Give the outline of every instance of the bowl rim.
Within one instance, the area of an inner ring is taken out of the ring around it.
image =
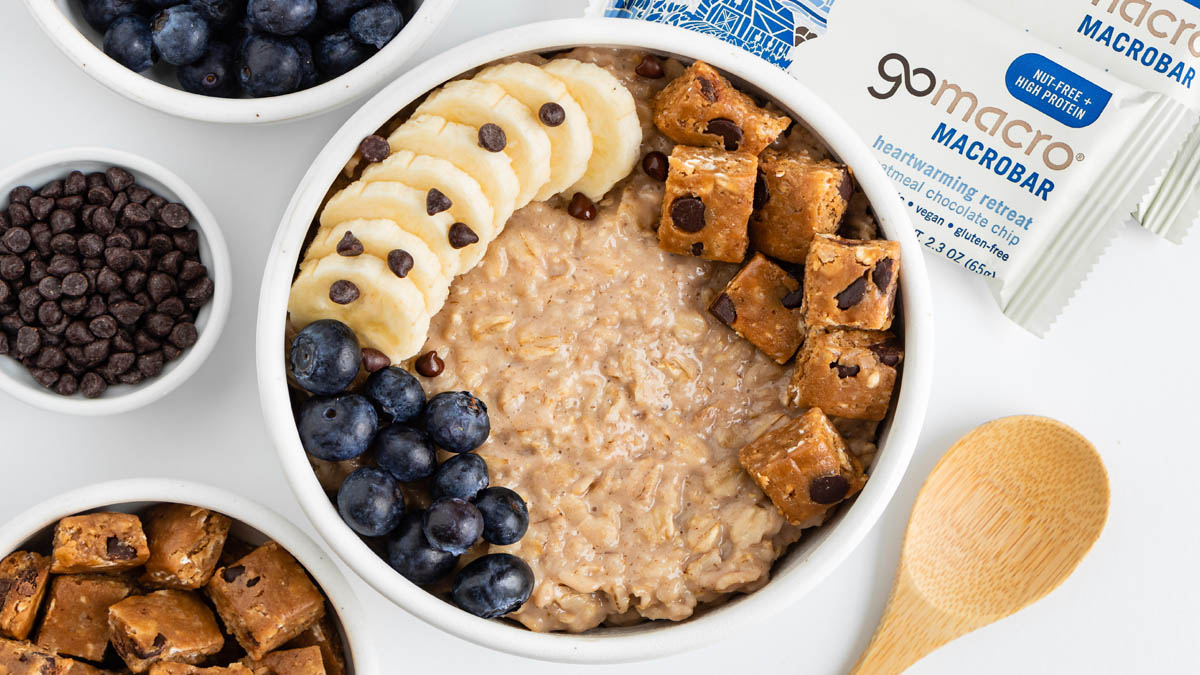
[[[62,10],[57,0],[22,0],[30,13],[46,35],[74,64],[105,87],[135,102],[174,116],[208,122],[231,124],[261,124],[306,118],[340,107],[367,93],[387,80],[428,40],[445,20],[459,0],[424,0],[396,38],[362,64],[344,75],[308,89],[280,96],[259,98],[219,98],[195,94],[163,84],[126,68],[104,54]]]
[[[272,509],[223,489],[200,483],[172,478],[137,478],[89,484],[51,497],[14,516],[0,528],[0,558],[18,549],[30,538],[62,518],[84,512],[135,502],[157,502],[185,504],[210,509],[248,525],[278,543],[299,561],[314,579],[335,611],[342,627],[354,672],[363,675],[378,673],[377,656],[369,640],[371,634],[361,605],[349,583],[333,561],[313,539]]]
[[[720,40],[675,27],[617,19],[566,19],[524,25],[487,35],[440,54],[435,61],[415,67],[363,105],[326,144],[301,181],[283,217],[264,272],[257,328],[257,364],[264,417],[289,483],[315,528],[345,563],[385,597],[422,620],[468,641],[520,656],[567,663],[619,663],[660,657],[712,643],[730,633],[729,627],[763,621],[792,605],[843,561],[878,520],[896,490],[911,459],[926,412],[933,373],[932,301],[925,263],[905,209],[894,187],[864,142],[834,110],[799,81],[771,65]],[[288,291],[309,224],[333,180],[363,136],[372,132],[417,97],[463,72],[511,54],[543,51],[572,46],[605,46],[644,49],[703,61],[766,92],[814,130],[853,171],[888,236],[902,243],[901,291],[905,314],[906,365],[892,422],[865,489],[791,569],[774,575],[769,586],[688,621],[627,633],[544,634],[474,617],[400,577],[344,524],[320,485],[299,442],[287,389],[283,339]]]
[[[0,170],[1,203],[7,204],[9,186],[24,184],[24,179],[33,173],[57,164],[69,164],[77,162],[95,162],[122,167],[136,174],[144,175],[164,185],[192,214],[195,227],[206,241],[211,259],[204,262],[214,283],[214,295],[210,303],[209,315],[196,343],[185,352],[172,369],[117,395],[105,395],[95,399],[62,396],[19,380],[0,369],[0,389],[28,404],[52,412],[76,415],[109,415],[127,412],[161,399],[193,375],[211,354],[223,331],[231,305],[233,278],[232,267],[226,242],[215,217],[203,200],[183,179],[157,162],[125,151],[95,146],[75,146],[47,151],[19,161]]]

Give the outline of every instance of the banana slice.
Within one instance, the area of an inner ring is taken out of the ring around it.
[[[318,319],[329,318],[340,320],[354,330],[362,345],[376,349],[389,356],[393,363],[398,363],[416,354],[426,339],[430,316],[420,291],[410,279],[397,277],[383,260],[367,254],[351,257],[334,254],[318,259],[310,259],[301,265],[300,272],[292,286],[288,307],[292,324],[301,328]],[[357,292],[357,297],[344,304],[332,301],[330,292],[346,294],[347,284],[338,282],[349,282]]]
[[[447,210],[455,221],[467,224],[486,243],[490,243],[497,234],[494,215],[491,205],[477,181],[445,159],[418,154],[405,150],[390,155],[382,162],[368,165],[363,171],[359,180],[363,182],[392,181],[402,183],[426,192],[428,201],[430,189],[436,189],[448,198],[452,204]]]
[[[514,211],[521,185],[506,153],[492,153],[479,146],[476,128],[454,123],[434,115],[423,115],[411,118],[394,131],[388,140],[393,152],[408,150],[416,154],[423,154],[445,159],[474,178],[480,185],[492,206],[497,235]]]
[[[420,238],[404,230],[391,220],[381,219],[367,220],[363,219],[342,222],[334,226],[322,226],[309,246],[306,255],[308,259],[315,260],[331,255],[340,255],[339,244],[343,245],[343,250],[355,250],[354,242],[358,242],[363,254],[370,255],[388,262],[390,255],[397,250],[407,254],[412,268],[405,273],[406,278],[411,279],[423,295],[426,308],[431,316],[440,311],[448,294],[450,279],[443,271],[441,261]],[[396,265],[404,265],[407,259],[397,253]]]
[[[450,278],[473,267],[482,258],[487,244],[481,240],[457,248],[452,244],[454,220],[449,213],[443,212],[430,216],[426,209],[426,192],[398,182],[376,182],[370,183],[354,182],[329,199],[320,216],[321,225],[330,227],[349,220],[386,218],[398,224],[400,228],[420,238],[439,259],[444,273]]]
[[[498,84],[537,116],[543,105],[553,102],[561,107],[565,114],[562,123],[556,126],[540,125],[549,138],[551,149],[550,176],[547,182],[533,198],[536,201],[543,201],[574,185],[585,175],[593,149],[593,143],[586,113],[576,100],[571,96],[562,80],[529,63],[515,62],[488,67],[474,76],[473,80]]]
[[[521,186],[514,206],[518,209],[528,203],[540,192],[551,176],[551,144],[548,136],[531,110],[496,84],[471,80],[456,80],[448,83],[428,96],[416,110],[414,116],[429,114],[478,129],[486,124],[495,124],[503,130],[505,137],[503,152],[509,156]]]
[[[614,76],[600,66],[560,57],[541,66],[543,70],[563,81],[572,97],[576,99],[586,112],[593,141],[593,150],[585,176],[566,191],[580,192],[596,202],[617,182],[630,173],[637,161],[642,138],[641,127],[632,95]]]

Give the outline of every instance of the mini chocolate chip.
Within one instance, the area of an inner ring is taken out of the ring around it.
[[[151,195],[144,203],[152,218],[157,218],[160,209],[167,204],[167,200],[159,195]]]
[[[107,185],[115,192],[122,191],[134,184],[134,178],[131,173],[124,169],[119,167],[110,167],[104,171]]]
[[[843,476],[839,474],[818,476],[809,483],[809,498],[815,503],[824,505],[835,504],[844,499],[849,490],[849,481]]]
[[[370,373],[372,373],[387,367],[391,365],[391,360],[387,355],[380,351],[372,348],[363,348],[361,351],[361,359],[363,369]]]
[[[80,195],[74,195],[72,196],[66,196],[58,198],[55,202],[57,208],[64,210],[72,214],[78,213],[84,204],[84,198]]]
[[[131,252],[128,248],[107,248],[104,253],[105,262],[109,268],[119,273],[127,270],[133,265],[133,256]]]
[[[642,161],[642,167],[644,172],[652,178],[658,181],[666,181],[669,171],[669,161],[667,157],[664,153],[657,151],[651,151],[645,155]]]
[[[184,292],[184,299],[188,306],[193,309],[198,309],[208,302],[213,297],[214,289],[214,284],[211,279],[204,277],[191,284]]]
[[[737,314],[735,305],[731,298],[725,293],[721,293],[710,306],[709,310],[714,316],[727,325],[732,325],[737,319]]]
[[[359,146],[359,152],[363,159],[369,163],[374,163],[381,162],[389,156],[390,152],[390,146],[387,140],[381,136],[377,135],[370,135],[361,140]]]
[[[127,188],[125,192],[130,202],[134,203],[143,204],[153,195],[147,188],[135,184]]]
[[[186,230],[181,232],[176,232],[172,237],[177,249],[186,254],[196,253],[198,250],[198,233],[194,230]]]
[[[245,567],[241,565],[236,565],[234,566],[225,568],[221,572],[222,579],[227,583],[232,583],[245,572]]]
[[[117,536],[109,536],[106,540],[106,559],[114,561],[127,561],[137,559],[137,552],[135,548],[129,544],[121,541]]]
[[[759,170],[756,179],[753,196],[753,204],[752,209],[757,210],[761,209],[770,201],[770,194],[769,187],[766,181],[765,175]]]
[[[60,301],[60,305],[64,313],[73,317],[78,316],[86,310],[88,303],[88,298],[81,296],[67,296]]]
[[[724,149],[727,151],[736,151],[740,146],[743,139],[743,133],[740,127],[736,123],[729,119],[725,118],[715,118],[708,123],[705,129],[706,134],[722,136]]]
[[[49,369],[31,368],[30,372],[33,376],[43,387],[50,388],[56,383],[60,376],[57,371]]]
[[[114,198],[114,193],[107,186],[101,185],[97,185],[89,188],[86,194],[87,203],[105,206],[111,204]]]
[[[803,288],[788,292],[782,299],[781,302],[786,309],[795,309],[801,306],[803,299]]]
[[[567,211],[570,216],[582,220],[589,221],[594,220],[597,215],[597,209],[596,205],[592,200],[582,193],[576,191],[568,204]]]
[[[49,264],[46,268],[46,272],[55,276],[64,277],[69,274],[80,270],[80,264],[78,258],[66,255],[56,254],[51,259]]]
[[[839,310],[847,310],[861,302],[865,295],[867,288],[867,273],[865,273],[849,285],[835,296]]]
[[[54,208],[54,200],[41,196],[36,196],[31,198],[28,205],[33,218],[38,221],[45,221]]]
[[[671,205],[670,214],[673,225],[679,230],[690,233],[697,233],[706,226],[705,205],[698,197],[690,196],[677,198]]]
[[[336,252],[343,257],[354,257],[360,255],[364,252],[364,248],[360,240],[355,237],[351,231],[346,231],[343,236],[336,246]]]
[[[109,206],[110,210],[115,214],[121,213],[125,206],[130,203],[128,197],[125,192],[120,192],[115,194],[113,201]]]
[[[358,299],[360,295],[359,289],[353,282],[346,280],[339,280],[330,285],[329,296],[330,300],[337,304],[344,305],[351,303]]]
[[[146,246],[153,256],[161,256],[173,249],[173,242],[170,236],[159,233],[149,237],[147,241]]]
[[[419,357],[414,364],[417,371],[421,376],[429,378],[436,377],[442,373],[444,369],[444,362],[435,351],[429,351]]]
[[[79,388],[85,397],[94,399],[102,395],[107,388],[107,384],[102,377],[93,372],[86,372],[80,380]]]
[[[50,214],[49,223],[52,233],[60,236],[76,227],[77,221],[75,215],[70,212],[63,209],[56,209]]]
[[[85,257],[89,258],[98,257],[103,253],[104,247],[104,241],[98,234],[92,233],[87,233],[78,238],[76,245],[78,252]]]
[[[653,79],[658,79],[664,76],[664,69],[660,60],[655,56],[647,53],[635,69],[636,74],[642,77]]]
[[[21,185],[12,189],[9,194],[9,200],[10,204],[26,204],[34,195],[34,191],[28,186]]]
[[[162,349],[164,359],[167,362],[174,360],[180,356],[182,352],[180,349],[169,344],[165,344]]]
[[[54,180],[42,187],[38,192],[39,195],[45,197],[53,198],[63,195],[64,185],[64,180]]]
[[[89,365],[95,365],[104,362],[108,357],[113,346],[109,339],[99,339],[83,347],[83,355]]]
[[[131,203],[127,203],[118,211],[114,203],[113,210],[120,213],[120,221],[123,225],[132,227],[143,225],[149,222],[151,217],[148,209],[143,205]]]
[[[145,311],[144,307],[135,302],[127,300],[116,301],[110,303],[110,310],[112,314],[118,322],[124,325],[133,325],[141,318]]]
[[[25,227],[31,225],[34,221],[32,213],[29,207],[25,204],[17,203],[9,204],[8,211],[8,215],[11,226],[20,227]]]
[[[850,377],[855,377],[860,371],[860,367],[856,365],[843,365],[836,361],[835,361],[830,364],[830,369],[836,369],[839,379],[844,379]]]
[[[168,203],[160,208],[158,214],[158,219],[167,227],[171,229],[181,229],[187,226],[192,220],[192,215],[185,205],[178,203]]]
[[[152,312],[144,319],[143,324],[148,333],[158,338],[164,338],[169,334],[173,327],[175,322],[173,318],[167,315],[156,312]],[[161,346],[161,344],[154,344],[151,348],[155,349]],[[135,343],[136,345],[138,333],[135,332]]]
[[[39,353],[35,362],[37,367],[55,370],[61,369],[66,364],[66,355],[60,347],[54,346],[49,346],[42,349]]]
[[[548,102],[540,106],[538,113],[539,121],[546,126],[551,127],[557,127],[564,123],[566,114],[561,105],[555,102]]]
[[[58,299],[62,294],[62,283],[58,278],[51,276],[47,276],[40,281],[37,286],[37,290],[43,298],[53,300]]]
[[[53,252],[65,255],[74,255],[77,251],[76,241],[73,235],[64,232],[56,235],[50,240],[50,247]]]
[[[883,258],[877,262],[872,272],[872,279],[876,287],[882,292],[886,292],[892,280],[894,260],[890,258]]]
[[[499,152],[505,149],[507,142],[506,135],[503,129],[499,126],[493,123],[484,123],[478,130],[477,138],[479,146],[491,152]]]
[[[691,255],[699,257],[698,256],[702,255],[704,248],[703,242],[696,242],[691,245],[690,250]]]
[[[172,295],[176,292],[177,288],[176,282],[168,275],[157,271],[150,274],[147,280],[146,285],[147,292],[150,297],[156,304],[160,303],[166,298]]]
[[[38,319],[42,325],[48,327],[56,324],[63,319],[64,314],[56,301],[46,301],[39,306],[37,312]]]
[[[178,275],[180,266],[183,256],[181,251],[173,250],[163,255],[159,260],[156,267],[161,271],[173,275]]]
[[[872,345],[868,347],[876,356],[881,364],[892,367],[895,367],[901,360],[903,353],[902,344],[898,338],[893,337],[883,342]]]
[[[20,254],[28,250],[32,242],[30,234],[26,228],[14,227],[4,233],[0,240],[4,247],[12,254]]]
[[[165,299],[156,306],[156,311],[175,317],[178,317],[184,313],[185,309],[183,301],[180,298],[172,296]]]
[[[428,215],[432,216],[447,210],[452,207],[452,202],[446,195],[436,188],[430,188],[427,193],[426,198],[426,210]]]
[[[843,171],[843,177],[839,185],[839,194],[843,200],[848,203],[853,193],[853,180],[848,170]]]
[[[25,261],[14,255],[4,255],[0,257],[0,278],[12,281],[20,279],[24,276],[27,268]]]
[[[77,393],[79,389],[77,380],[74,375],[67,373],[61,375],[53,390],[58,394],[64,396],[72,396]]]
[[[198,332],[195,325],[189,322],[183,322],[174,326],[168,336],[168,341],[173,345],[181,349],[185,349],[195,344],[198,339]]]
[[[98,272],[96,286],[97,289],[100,293],[107,294],[120,287],[121,281],[121,277],[114,271],[108,267],[104,267]]]
[[[123,282],[123,286],[128,293],[135,294],[142,291],[145,286],[147,277],[146,273],[136,269],[129,271],[124,278]]]
[[[165,360],[160,350],[151,353],[143,354],[138,358],[137,367],[140,374],[147,378],[155,377],[160,374],[165,363]]]
[[[21,306],[27,306],[35,308],[42,303],[45,298],[40,292],[38,286],[27,286],[20,289],[17,294],[18,302]]]
[[[95,337],[88,328],[87,324],[81,320],[71,321],[66,330],[64,336],[69,343],[76,345],[84,345],[94,341]]]
[[[394,249],[389,252],[387,256],[387,263],[390,270],[399,278],[405,278],[411,270],[414,264],[414,259],[408,252],[402,249]]]
[[[448,231],[448,241],[453,249],[460,249],[479,241],[479,236],[466,224],[459,222],[452,224]]]
[[[179,279],[183,281],[192,281],[207,276],[207,268],[200,262],[193,260],[184,260],[181,266],[179,274]]]
[[[717,101],[718,97],[717,91],[715,83],[708,79],[703,77],[697,77],[698,83],[701,93],[704,98],[711,102]]]
[[[90,319],[103,315],[107,310],[107,304],[101,295],[93,295],[87,299],[87,307],[84,313],[85,317]]]
[[[106,205],[102,205],[93,213],[91,226],[96,233],[102,236],[106,236],[110,234],[115,230],[116,224],[116,218],[112,211]]]
[[[30,326],[22,326],[17,332],[15,344],[15,350],[17,355],[22,357],[31,356],[37,352],[41,346],[41,336],[40,332],[37,328]]]
[[[64,194],[70,196],[82,195],[86,191],[87,185],[86,178],[82,172],[78,171],[72,171],[64,181]]]

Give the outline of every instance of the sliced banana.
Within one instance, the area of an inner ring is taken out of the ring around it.
[[[543,201],[571,187],[585,175],[593,149],[593,142],[586,113],[576,100],[571,96],[562,80],[529,63],[514,62],[488,67],[474,76],[475,81],[496,83],[538,116],[543,104],[554,103],[561,107],[565,114],[562,123],[555,126],[540,124],[549,139],[551,148],[550,177],[540,191],[532,198],[536,201]]]
[[[629,174],[636,164],[642,139],[641,127],[632,95],[611,73],[596,65],[560,57],[545,64],[542,69],[563,81],[572,97],[576,99],[586,112],[593,141],[593,150],[585,176],[566,191],[580,192],[593,200],[599,200],[617,182]]]
[[[394,131],[388,139],[393,153],[404,150],[445,159],[474,178],[480,185],[492,205],[497,234],[515,210],[521,185],[506,153],[492,153],[479,146],[476,129],[466,125],[450,122],[438,116],[422,115],[410,119]]]
[[[396,223],[404,230],[420,238],[441,261],[443,272],[450,278],[473,267],[482,257],[486,249],[486,242],[480,241],[456,248],[451,244],[452,232],[455,222],[449,213],[443,212],[430,216],[426,209],[426,192],[398,182],[376,182],[370,183],[354,182],[329,199],[320,216],[321,226],[332,226],[345,221],[363,219],[387,219]]]
[[[441,262],[433,251],[418,237],[402,229],[394,221],[383,219],[345,221],[333,226],[322,226],[308,248],[307,257],[314,260],[331,255],[339,255],[339,243],[353,251],[355,240],[361,247],[362,254],[374,256],[387,262],[395,250],[407,253],[411,263],[411,269],[406,272],[406,278],[411,279],[423,295],[429,315],[435,315],[442,307],[448,294],[450,279],[443,271]],[[396,265],[401,266],[405,264],[405,258],[401,256],[396,259]],[[393,274],[398,273],[389,262]]]
[[[485,243],[490,243],[497,234],[493,210],[479,183],[469,175],[445,159],[416,154],[406,149],[392,154],[381,162],[368,165],[361,174],[360,181],[365,183],[383,181],[392,181],[402,183],[426,192],[427,200],[431,189],[436,189],[448,198],[451,204],[447,211],[455,221],[467,224]]]
[[[519,100],[509,95],[504,88],[496,84],[472,80],[456,80],[448,83],[428,96],[414,112],[415,116],[430,114],[478,129],[486,124],[495,124],[503,130],[505,137],[504,153],[508,154],[521,186],[514,206],[518,209],[530,202],[543,188],[551,176],[551,146],[549,138],[533,112]]]
[[[354,331],[363,347],[375,348],[387,355],[396,364],[416,354],[423,345],[428,331],[430,316],[421,293],[411,279],[396,277],[383,260],[368,254],[348,258],[335,254],[316,259],[310,259],[301,265],[300,272],[293,284],[288,307],[292,324],[301,328],[318,319],[330,318],[342,321]],[[337,282],[350,282],[357,290],[357,297],[344,305],[331,300],[331,287]]]

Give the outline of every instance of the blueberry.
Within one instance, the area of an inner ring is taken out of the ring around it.
[[[319,81],[319,76],[316,67],[310,42],[306,39],[302,37],[295,37],[291,39],[300,57],[300,68],[301,74],[298,89],[303,90],[316,85]]]
[[[244,3],[233,0],[189,0],[189,4],[195,8],[205,18],[212,30],[221,30],[231,26],[241,17],[244,9]]]
[[[227,44],[219,42],[212,42],[206,55],[197,62],[179,67],[176,74],[181,86],[187,92],[216,97],[229,97],[235,95],[237,88],[237,78],[235,70],[235,50]],[[291,353],[296,354],[295,345]]]
[[[376,371],[369,376],[364,387],[364,394],[395,422],[405,422],[415,419],[425,409],[426,397],[420,383],[413,375],[401,368],[394,366]]]
[[[352,329],[342,322],[331,319],[321,319],[309,324],[296,335],[292,342],[288,361],[290,373],[299,385],[309,392],[320,395],[332,395],[347,389],[360,370],[361,352],[358,340]]]
[[[138,7],[138,0],[86,0],[83,10],[84,18],[92,27],[101,32],[105,31],[114,20],[122,16],[136,14]]]
[[[111,23],[105,34],[103,42],[103,52],[122,65],[136,72],[145,71],[152,66],[156,57],[154,52],[151,29],[146,19],[136,15],[126,15],[118,18]]]
[[[301,55],[291,40],[270,35],[250,33],[242,43],[239,55],[239,80],[244,91],[249,95],[255,97],[263,97],[283,95],[294,91],[298,88],[302,75]]]
[[[210,36],[210,30],[207,22],[198,10],[189,5],[176,5],[163,10],[154,16],[151,25],[154,46],[164,61],[174,65],[184,65],[192,63],[203,57],[207,50]]]
[[[469,452],[478,447],[487,439],[490,433],[490,422],[485,404],[467,392],[444,392],[436,395],[427,403],[425,415],[427,432],[439,447],[450,452],[459,453]]]
[[[423,431],[403,424],[392,424],[379,431],[371,445],[377,464],[399,481],[410,482],[425,479],[432,475],[437,467],[436,450],[432,442]]]
[[[464,500],[452,497],[444,497],[434,501],[425,512],[422,525],[424,533],[430,544],[436,549],[458,555],[462,554],[479,540],[483,529],[483,517],[475,506]]]
[[[350,19],[348,28],[352,37],[361,43],[381,48],[400,32],[404,22],[403,16],[398,8],[390,2],[377,2],[353,14]]]
[[[424,585],[440,580],[453,572],[458,559],[457,555],[436,549],[430,545],[422,530],[423,513],[407,514],[388,540],[387,547],[388,561],[392,568],[414,583]]]
[[[373,406],[363,396],[348,394],[336,397],[308,399],[300,408],[297,422],[298,432],[305,451],[316,458],[328,461],[342,461],[360,456],[367,450],[376,431],[377,415]]]
[[[466,453],[454,456],[442,463],[434,474],[431,489],[433,498],[454,497],[470,501],[489,484],[488,468],[482,457],[472,453]]]
[[[315,55],[317,64],[321,73],[329,78],[337,77],[351,70],[367,60],[374,51],[352,39],[348,31],[342,30],[325,35],[317,42]]]
[[[530,597],[534,583],[534,575],[528,564],[516,556],[505,553],[496,553],[483,556],[473,561],[460,570],[454,579],[451,596],[455,604],[466,611],[483,618],[497,618],[520,608]]]
[[[317,15],[317,0],[249,0],[246,6],[246,15],[259,30],[282,36],[292,36],[298,34],[310,25]]]
[[[337,502],[339,512],[346,524],[362,536],[382,536],[396,528],[404,514],[404,500],[399,484],[384,472],[373,468],[363,467],[355,470],[346,477],[338,491]]]
[[[371,4],[375,0],[318,0],[321,17],[334,23],[345,24],[353,13]]]
[[[515,543],[523,537],[528,528],[529,520],[527,505],[517,492],[505,487],[490,487],[481,491],[474,501],[484,520],[483,538],[490,543],[500,545],[507,545]],[[463,457],[471,455],[459,455]]]

